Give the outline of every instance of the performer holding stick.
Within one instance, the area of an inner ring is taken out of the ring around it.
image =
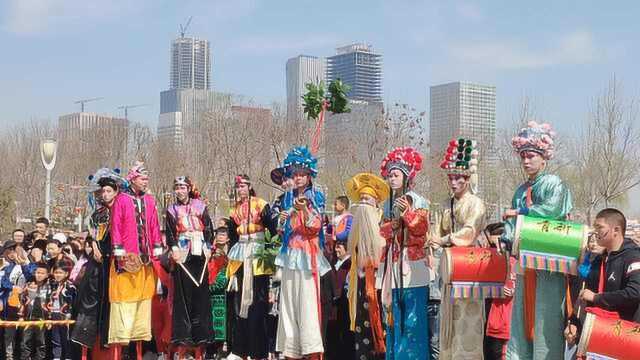
[[[165,229],[167,245],[171,250],[171,258],[175,264],[172,273],[173,285],[172,344],[178,347],[178,355],[181,359],[189,348],[194,348],[196,359],[203,359],[203,349],[212,341],[213,333],[208,282],[208,261],[211,255],[213,236],[213,229],[206,205],[199,198],[199,193],[192,180],[184,175],[174,179],[174,190],[176,197],[176,202],[167,208]]]
[[[387,180],[391,190],[391,196],[384,206],[384,222],[381,228],[381,235],[386,239],[387,247],[385,259],[382,287],[382,303],[387,312],[386,359],[426,359],[429,354],[428,345],[424,338],[428,331],[427,309],[429,276],[424,245],[429,226],[428,217],[428,202],[412,190],[415,177],[422,167],[422,156],[413,148],[405,147],[395,149],[387,154],[381,165],[381,176]]]

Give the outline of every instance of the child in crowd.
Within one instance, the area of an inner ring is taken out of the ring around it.
[[[65,262],[57,262],[53,268],[53,279],[51,287],[51,295],[50,300],[47,305],[50,315],[50,320],[67,320],[71,318],[72,311],[72,307],[76,297],[76,288],[69,280],[69,274]],[[51,329],[51,337],[53,356],[54,360],[63,359],[70,359],[71,357],[69,342],[69,327],[65,325],[54,325]]]
[[[49,274],[49,268],[47,263],[43,262],[38,262],[34,272],[34,280],[27,283],[22,291],[20,299],[21,306],[19,312],[20,320],[32,321],[45,320],[49,317],[47,306],[51,298],[51,288],[48,280]],[[21,360],[43,360],[47,358],[46,349],[46,328],[39,326],[29,326],[24,329],[21,344]]]
[[[223,219],[219,219],[216,224],[214,243],[214,250],[208,265],[209,275],[209,285],[211,300],[212,322],[214,333],[214,342],[210,349],[214,351],[218,356],[222,356],[227,350],[227,336],[230,332],[228,328],[227,291],[228,279],[226,275],[227,261],[227,252],[229,248],[229,244],[228,223]]]
[[[18,314],[20,306],[20,295],[25,284],[32,276],[36,264],[29,262],[27,253],[13,240],[8,240],[2,247],[3,264],[0,268],[0,315],[3,320],[12,321],[17,321],[19,318]],[[4,331],[5,355],[5,360],[13,360],[17,353],[16,349],[17,329],[14,327],[5,327]]]

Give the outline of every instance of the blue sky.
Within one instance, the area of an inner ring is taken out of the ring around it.
[[[168,86],[169,43],[178,33],[178,25],[193,14],[190,34],[209,39],[212,45],[213,65],[212,75],[215,90],[240,94],[264,104],[285,99],[285,61],[301,53],[322,56],[333,55],[335,47],[357,41],[370,43],[384,55],[384,100],[406,102],[426,111],[428,86],[445,82],[463,80],[497,85],[498,95],[498,125],[507,124],[516,112],[523,96],[531,97],[538,116],[553,123],[562,133],[572,131],[584,121],[592,98],[599,93],[613,74],[622,80],[627,94],[636,96],[640,87],[640,73],[637,69],[640,4],[633,1],[611,4],[599,1],[537,1],[533,2],[477,1],[282,1],[238,0],[231,1],[85,0],[0,0],[0,43],[3,49],[0,61],[0,126],[33,118],[56,119],[60,114],[77,111],[76,99],[103,96],[105,100],[88,104],[87,110],[117,114],[117,106],[124,104],[151,103],[151,107],[132,110],[129,118],[155,125],[159,107],[159,92]]]

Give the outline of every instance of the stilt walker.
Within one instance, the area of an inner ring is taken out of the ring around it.
[[[126,178],[130,187],[116,197],[112,210],[111,234],[114,260],[112,261],[109,278],[109,297],[110,305],[109,344],[115,348],[114,359],[120,359],[122,346],[136,341],[136,351],[138,359],[142,358],[142,341],[148,341],[152,339],[151,324],[151,301],[156,289],[156,277],[151,261],[156,259],[163,251],[160,233],[158,215],[154,198],[148,192],[149,175],[142,162],[137,162],[129,171]]]
[[[213,227],[206,205],[199,199],[200,195],[192,180],[185,176],[179,176],[174,181],[173,187],[176,198],[176,202],[167,208],[165,228],[167,246],[171,249],[171,257],[173,261],[171,273],[173,281],[172,334],[171,342],[178,350],[179,359],[183,359],[187,351],[194,350],[196,360],[203,360],[203,351],[213,338],[208,281],[208,261],[210,257],[213,239]]]
[[[76,317],[76,323],[71,334],[71,340],[82,346],[82,356],[85,360],[90,349],[93,359],[108,359],[109,357],[106,347],[108,337],[109,301],[101,301],[108,297],[108,286],[109,268],[111,260],[111,209],[120,190],[126,186],[126,180],[121,177],[118,170],[102,168],[89,177],[89,206],[94,209],[90,219],[90,233],[94,240],[90,242],[92,247],[92,253],[85,266],[82,277],[78,279],[78,298],[75,305]]]
[[[565,314],[563,310],[567,291],[564,273],[542,269],[536,270],[519,266],[514,299],[511,338],[508,344],[507,359],[556,359],[564,353],[564,342],[563,335]],[[518,187],[513,197],[511,209],[505,212],[505,231],[501,238],[502,242],[512,245],[516,239],[516,224],[518,218],[529,217],[553,220],[565,220],[572,209],[571,195],[568,188],[558,176],[547,173],[547,163],[554,155],[554,133],[549,124],[539,124],[533,121],[518,133],[512,142],[514,150],[520,157],[522,167],[527,177],[527,181]],[[525,260],[522,253],[519,260]],[[548,264],[552,262],[541,261]]]
[[[317,176],[317,160],[306,147],[296,147],[288,153],[283,166],[285,177],[293,179],[293,188],[285,194],[279,218],[279,228],[282,235],[282,248],[275,261],[276,265],[282,268],[279,317],[276,350],[283,353],[287,359],[320,359],[324,350],[321,333],[321,324],[320,277],[332,268],[322,253],[323,232],[322,227],[322,215],[325,204],[324,194],[312,184],[311,179]]]
[[[427,305],[429,297],[429,275],[424,246],[429,226],[429,206],[426,200],[412,190],[415,177],[422,168],[422,155],[412,148],[404,147],[395,149],[387,154],[381,165],[381,174],[387,181],[391,189],[391,196],[384,206],[384,222],[381,228],[381,234],[386,240],[387,246],[383,270],[382,293],[382,303],[386,311],[387,328],[386,335],[386,360],[412,359],[427,359],[429,354],[429,347],[426,338],[428,332]]]
[[[275,234],[275,227],[271,226],[271,215],[269,203],[257,196],[247,175],[238,175],[235,179],[235,188],[237,196],[236,205],[230,210],[230,218],[234,223],[238,237],[238,242],[232,246],[228,253],[229,263],[227,267],[227,276],[229,280],[228,290],[231,296],[233,317],[230,319],[232,331],[230,350],[233,355],[245,358],[249,356],[253,359],[263,359],[268,357],[268,347],[267,318],[269,302],[269,281],[273,271],[260,262],[257,255],[264,250],[265,230],[270,229],[271,234]]]
[[[382,219],[382,210],[377,206],[389,198],[390,190],[384,180],[373,174],[362,173],[355,176],[346,183],[345,187],[349,198],[353,204],[350,208],[353,219],[348,241],[348,247],[351,258],[351,266],[348,277],[349,290],[348,295],[350,322],[349,328],[354,333],[355,351],[355,359],[383,359],[386,351],[385,341],[382,323],[382,313],[375,284],[375,275],[379,268],[386,244],[385,240],[380,233],[380,223]]]
[[[451,197],[437,226],[437,231],[431,242],[444,247],[471,247],[479,245],[477,239],[480,233],[485,228],[485,206],[482,200],[476,195],[477,189],[478,152],[476,142],[469,139],[460,138],[451,140],[440,167],[447,173]],[[446,360],[450,359],[483,360],[484,318],[484,298],[481,293],[476,297],[454,298],[450,291],[443,291],[441,308],[440,345],[440,359]],[[443,260],[442,265],[447,267],[447,262]],[[463,314],[457,318],[454,314]],[[446,270],[441,270],[442,275]]]

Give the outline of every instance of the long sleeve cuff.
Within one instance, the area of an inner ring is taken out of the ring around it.
[[[126,255],[126,252],[123,246],[121,245],[114,245],[113,248],[113,252],[114,256],[122,256]]]

